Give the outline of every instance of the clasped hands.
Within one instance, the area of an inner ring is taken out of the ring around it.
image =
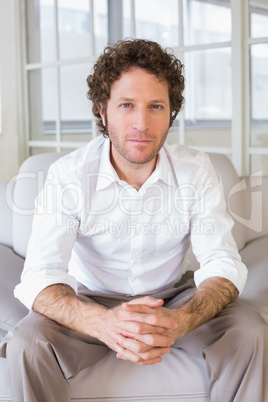
[[[170,348],[176,338],[176,331],[178,324],[175,318],[175,311],[163,307],[163,300],[155,299],[147,295],[146,297],[135,299],[128,303],[124,303],[112,309],[106,311],[105,333],[103,340],[110,348],[117,352],[117,358],[134,362],[141,365],[150,365],[158,363],[162,361],[161,356],[170,352]]]

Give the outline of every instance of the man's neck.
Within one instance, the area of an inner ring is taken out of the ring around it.
[[[117,173],[119,178],[127,183],[138,191],[147,180],[153,172],[155,168],[157,161],[158,157],[157,155],[154,159],[147,163],[142,164],[136,163],[131,163],[126,160],[122,157],[123,158],[114,158],[112,152],[110,152],[110,159],[113,166]]]

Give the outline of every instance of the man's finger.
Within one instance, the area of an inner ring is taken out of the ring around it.
[[[128,360],[141,365],[150,365],[158,363],[162,361],[161,355],[162,356],[170,352],[170,348],[169,347],[161,348],[153,348],[148,350],[148,351],[138,354],[135,353],[128,349],[123,347],[119,342],[116,346],[117,354],[117,358],[123,359],[124,360]]]
[[[141,323],[133,321],[123,320],[125,321],[121,321],[117,324],[117,328],[120,329],[120,332],[125,331],[126,333],[126,331],[135,335],[154,334],[166,334],[167,330],[166,328],[155,326],[150,325],[145,323]]]
[[[133,299],[127,303],[123,303],[123,305],[128,304],[134,305],[137,304],[144,305],[151,308],[160,307],[164,304],[164,300],[162,299],[156,299],[150,296],[145,296],[145,297]]]
[[[121,333],[124,337],[134,339],[143,343],[147,345],[152,348],[153,347],[169,347],[173,345],[174,343],[174,339],[168,336],[156,334],[146,334],[142,335],[134,334],[130,332],[126,331],[122,331]]]
[[[127,316],[123,318],[125,319],[119,322],[126,321],[130,321],[140,323],[144,323],[148,324],[152,326],[156,326],[171,329],[176,329],[178,325],[176,321],[162,314],[161,311],[155,310],[156,311],[151,311],[148,314],[148,310],[144,310],[144,306],[138,305],[128,305],[125,310],[126,312],[130,313],[132,313]]]
[[[138,354],[146,352],[150,349],[153,347],[150,345],[148,345],[140,341],[135,338],[131,337],[126,337],[121,334],[117,334],[116,337],[117,345],[136,354]]]

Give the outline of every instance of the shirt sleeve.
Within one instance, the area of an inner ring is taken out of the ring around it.
[[[191,239],[193,251],[197,259],[200,264],[200,268],[195,272],[195,282],[197,287],[205,280],[212,277],[222,277],[228,279],[236,286],[237,290],[241,293],[245,285],[247,277],[247,268],[242,261],[232,234],[233,220],[226,211],[226,206],[221,178],[217,175],[207,155],[201,175],[197,177],[197,189],[199,196],[198,201],[194,203],[191,213]]]
[[[46,182],[44,188],[38,195],[35,202],[35,213],[33,221],[32,231],[28,245],[27,253],[24,267],[21,278],[21,283],[16,286],[14,293],[17,298],[31,311],[35,299],[42,290],[48,286],[59,283],[69,286],[77,293],[77,280],[68,273],[68,264],[71,257],[72,250],[76,237],[79,223],[77,215],[77,199],[79,189],[66,181],[62,181],[58,178],[65,175],[59,175],[59,169],[52,166],[48,173]]]

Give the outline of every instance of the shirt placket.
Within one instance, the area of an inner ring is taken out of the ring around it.
[[[144,241],[142,215],[143,195],[135,190],[133,188],[133,196],[131,208],[131,213],[129,221],[130,245],[130,269],[129,284],[134,294],[138,294],[142,291],[139,278],[143,271],[142,257],[142,253]]]

